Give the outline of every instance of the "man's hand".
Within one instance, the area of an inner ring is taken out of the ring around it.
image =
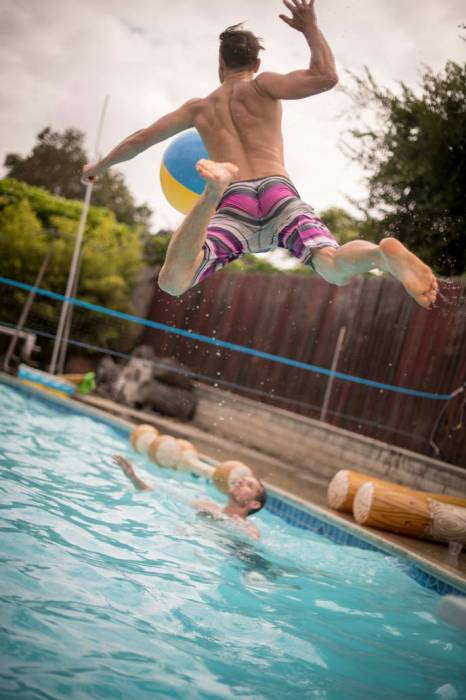
[[[90,163],[89,163],[84,166],[82,172],[81,182],[86,185],[94,182],[97,176],[102,170],[100,166],[100,161],[95,161]]]
[[[142,491],[149,491],[153,490],[151,487],[138,477],[134,470],[133,465],[126,458],[121,455],[114,455],[112,458],[114,463],[120,467],[124,473],[133,484],[136,489]]]
[[[317,27],[317,20],[314,8],[315,0],[310,0],[307,3],[306,0],[292,0],[292,2],[288,2],[288,0],[282,0],[292,15],[292,19],[283,14],[278,16],[287,24],[298,31],[304,33],[309,29]]]
[[[134,469],[131,463],[125,458],[121,455],[114,455],[112,458],[113,462],[121,468],[124,473],[128,478],[132,479],[135,475]]]

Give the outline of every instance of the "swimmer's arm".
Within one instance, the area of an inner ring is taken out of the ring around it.
[[[136,490],[145,491],[150,491],[154,489],[147,484],[135,473],[133,465],[125,458],[121,455],[114,455],[112,459],[114,463],[118,465],[122,470],[125,475],[133,484]]]
[[[193,507],[200,512],[208,513],[217,514],[221,512],[221,507],[213,501],[203,499],[196,501],[192,503]]]
[[[304,35],[311,52],[311,61],[308,69],[295,71],[285,74],[267,72],[259,75],[255,80],[259,91],[275,99],[299,99],[311,96],[329,90],[337,84],[338,80],[335,61],[333,53],[323,34],[317,25],[317,21],[314,9],[314,1],[297,6],[283,0],[292,15],[291,19],[283,15],[279,16],[284,22]]]
[[[146,128],[138,130],[126,138],[103,158],[96,162],[87,164],[83,170],[82,181],[86,184],[93,181],[95,177],[116,164],[133,158],[150,147],[171,137],[176,134],[194,126],[194,118],[200,99],[191,99],[176,110],[162,117]]]
[[[245,527],[246,532],[252,537],[256,539],[260,539],[260,532],[257,527],[252,524],[247,524]]]

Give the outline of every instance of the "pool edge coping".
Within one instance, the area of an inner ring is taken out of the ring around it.
[[[380,551],[396,557],[403,557],[423,572],[456,589],[466,596],[466,578],[457,576],[422,556],[411,551],[400,544],[396,544],[388,540],[380,533],[365,528],[340,516],[338,512],[327,510],[319,505],[301,498],[281,488],[264,481],[266,487],[271,495],[294,507],[298,506],[311,515],[352,535]],[[13,387],[36,396],[41,399],[64,407],[75,412],[97,418],[111,426],[129,433],[134,428],[135,424],[95,407],[65,398],[31,386],[26,386],[18,379],[0,371],[0,380]],[[201,453],[199,457],[209,464],[216,464],[216,461]]]

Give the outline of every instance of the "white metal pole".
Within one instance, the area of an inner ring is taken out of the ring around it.
[[[337,366],[339,357],[343,344],[346,331],[346,327],[342,326],[340,329],[334,353],[331,367],[331,371],[334,372]],[[327,384],[320,416],[320,420],[324,421],[326,417],[330,397],[335,377],[332,373],[329,377]]]
[[[16,326],[15,333],[11,340],[4,359],[3,365],[4,371],[9,371],[9,366],[18,338],[18,334],[23,329],[36,294],[35,289],[40,287],[42,280],[53,252],[54,243],[52,242],[50,245],[44,258],[40,269],[34,283],[33,288],[30,292],[22,310],[22,312]]]
[[[71,297],[74,286],[84,231],[88,213],[93,187],[92,182],[87,185],[83,207],[81,215],[72,259],[65,294],[67,298]],[[61,308],[60,316],[49,369],[49,373],[55,373],[57,364],[57,360],[66,320],[70,304],[68,301],[64,301]],[[106,95],[101,113],[97,135],[95,149],[95,156],[98,157],[99,147],[104,120],[110,95]]]

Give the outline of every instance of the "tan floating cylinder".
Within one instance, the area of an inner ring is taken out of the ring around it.
[[[388,489],[378,484],[368,481],[359,488],[353,503],[353,513],[356,520],[359,524],[400,534],[421,538],[426,538],[444,542],[466,542],[466,509],[456,506],[439,502],[422,493]]]
[[[182,449],[182,450],[186,450],[186,449],[190,450],[197,451],[193,444],[189,441],[184,439],[177,438],[178,442]]]
[[[213,482],[217,489],[224,493],[228,493],[229,489],[234,482],[243,477],[253,475],[252,470],[242,462],[234,460],[230,460],[218,465],[213,472]]]
[[[175,468],[182,455],[182,448],[176,438],[169,435],[161,435],[152,441],[149,447],[148,452],[149,458],[160,466],[166,468]]]
[[[146,424],[139,425],[132,431],[130,439],[132,447],[138,452],[143,454],[147,454],[149,446],[154,439],[158,437],[159,431],[154,426]]]
[[[425,534],[426,537],[437,541],[452,542],[456,542],[466,545],[466,508],[461,508],[457,506],[439,502],[435,500],[430,500],[431,520]]]
[[[430,510],[427,498],[421,497],[414,493],[408,493],[398,490],[390,490],[374,482],[367,481],[358,490],[354,499],[353,508],[353,515],[359,524],[417,537],[423,537],[430,520]]]
[[[413,494],[418,494],[425,495],[438,501],[448,503],[462,507],[466,507],[466,499],[445,494],[441,494],[418,491],[411,489],[407,487],[351,470],[339,470],[332,479],[329,484],[327,492],[327,497],[329,506],[342,512],[352,513],[353,501],[358,490],[362,485],[368,481],[393,491],[401,491]]]
[[[215,467],[202,461],[197,457],[193,457],[189,459],[189,466],[184,467],[183,470],[203,477],[207,479],[212,479]]]
[[[181,471],[192,472],[196,472],[192,465],[198,460],[198,452],[192,443],[186,440],[182,439],[178,439],[178,443],[181,449],[181,453],[176,465],[176,468]]]

